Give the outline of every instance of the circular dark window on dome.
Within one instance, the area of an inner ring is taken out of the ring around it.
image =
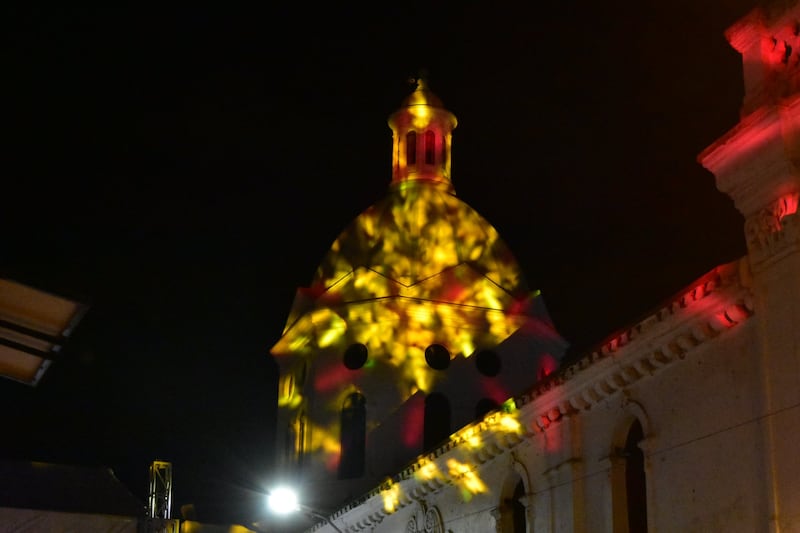
[[[498,355],[492,350],[485,349],[478,352],[475,358],[475,361],[478,371],[485,376],[493,377],[499,374],[501,367],[501,361]]]
[[[363,344],[359,343],[355,343],[346,348],[343,358],[343,362],[346,367],[351,370],[356,370],[362,367],[366,363],[368,356],[368,348]]]
[[[449,367],[450,361],[450,354],[446,347],[440,344],[431,344],[425,351],[425,358],[428,365],[432,368],[438,370],[443,370]]]

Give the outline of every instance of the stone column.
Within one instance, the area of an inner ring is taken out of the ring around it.
[[[747,260],[752,277],[753,309],[758,327],[759,353],[761,398],[753,399],[760,403],[758,417],[763,428],[763,443],[755,443],[763,456],[764,484],[754,495],[765,494],[764,522],[769,531],[796,531],[800,526],[800,462],[797,451],[800,426],[800,283],[800,223],[797,212],[800,189],[800,94],[796,90],[781,93],[779,98],[766,98],[783,82],[779,71],[775,76],[746,80],[754,92],[747,97],[755,109],[742,119],[738,126],[706,150],[699,158],[702,164],[716,175],[717,188],[729,195],[745,220],[744,229],[748,250]],[[754,65],[764,60],[759,52],[770,35],[778,35],[785,30],[783,21],[800,17],[800,5],[787,2],[779,6],[787,13],[767,19],[756,17],[746,19],[729,31],[731,41]],[[774,65],[765,65],[744,72],[773,72]],[[742,307],[742,316],[751,311]],[[791,85],[781,85],[783,91]]]

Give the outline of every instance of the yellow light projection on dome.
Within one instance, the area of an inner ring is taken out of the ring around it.
[[[452,195],[426,183],[409,183],[392,190],[386,198],[363,213],[340,235],[318,269],[311,288],[300,291],[283,337],[272,353],[312,356],[322,349],[334,348],[343,354],[349,345],[363,344],[373,363],[388,365],[399,370],[398,381],[408,384],[406,397],[418,390],[429,391],[435,376],[425,357],[425,349],[434,343],[444,346],[452,356],[470,357],[478,348],[495,346],[513,334],[529,316],[526,312],[532,295],[527,292],[516,262],[494,228],[473,209]]]
[[[367,433],[417,393],[432,393],[451,361],[496,348],[522,327],[540,319],[536,292],[531,292],[513,255],[490,223],[456,196],[450,178],[451,133],[457,120],[420,81],[416,89],[388,119],[393,132],[392,179],[387,195],[363,212],[337,236],[308,287],[299,289],[281,338],[271,350],[288,377],[280,384],[278,405],[291,411],[314,404],[314,419],[309,421],[311,437],[297,453],[321,451],[325,462],[334,457],[345,389],[363,393],[370,405],[367,415]],[[407,428],[421,427],[421,407],[409,410],[401,443],[410,448],[417,445],[422,435]],[[480,492],[480,485],[466,470],[459,476],[469,494]],[[502,431],[515,431],[512,418],[498,419],[509,426]],[[492,395],[502,397],[505,391],[496,390]]]

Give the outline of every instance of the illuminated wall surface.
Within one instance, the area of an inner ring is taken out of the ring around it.
[[[309,287],[299,289],[283,335],[272,350],[282,369],[278,405],[294,413],[295,421],[288,421],[299,452],[323,450],[331,456],[323,461],[335,467],[338,455],[340,414],[346,398],[355,391],[367,397],[368,431],[374,428],[414,394],[432,392],[445,374],[431,366],[429,357],[469,358],[483,349],[493,349],[532,320],[549,324],[546,314],[536,316],[538,294],[529,290],[513,256],[496,231],[481,215],[456,197],[449,177],[451,132],[456,120],[421,83],[388,122],[394,131],[393,178],[387,195],[360,215],[339,235],[320,265]],[[536,376],[526,376],[527,384]]]

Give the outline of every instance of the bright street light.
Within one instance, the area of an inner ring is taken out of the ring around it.
[[[269,492],[267,496],[267,503],[270,510],[276,514],[285,515],[300,509],[296,492],[290,488],[284,487],[279,487]]]
[[[286,515],[293,512],[300,511],[311,517],[324,520],[329,525],[338,533],[343,533],[332,521],[331,518],[300,503],[296,492],[292,489],[288,487],[279,487],[271,490],[267,494],[267,504],[269,509],[274,513],[280,515]]]

